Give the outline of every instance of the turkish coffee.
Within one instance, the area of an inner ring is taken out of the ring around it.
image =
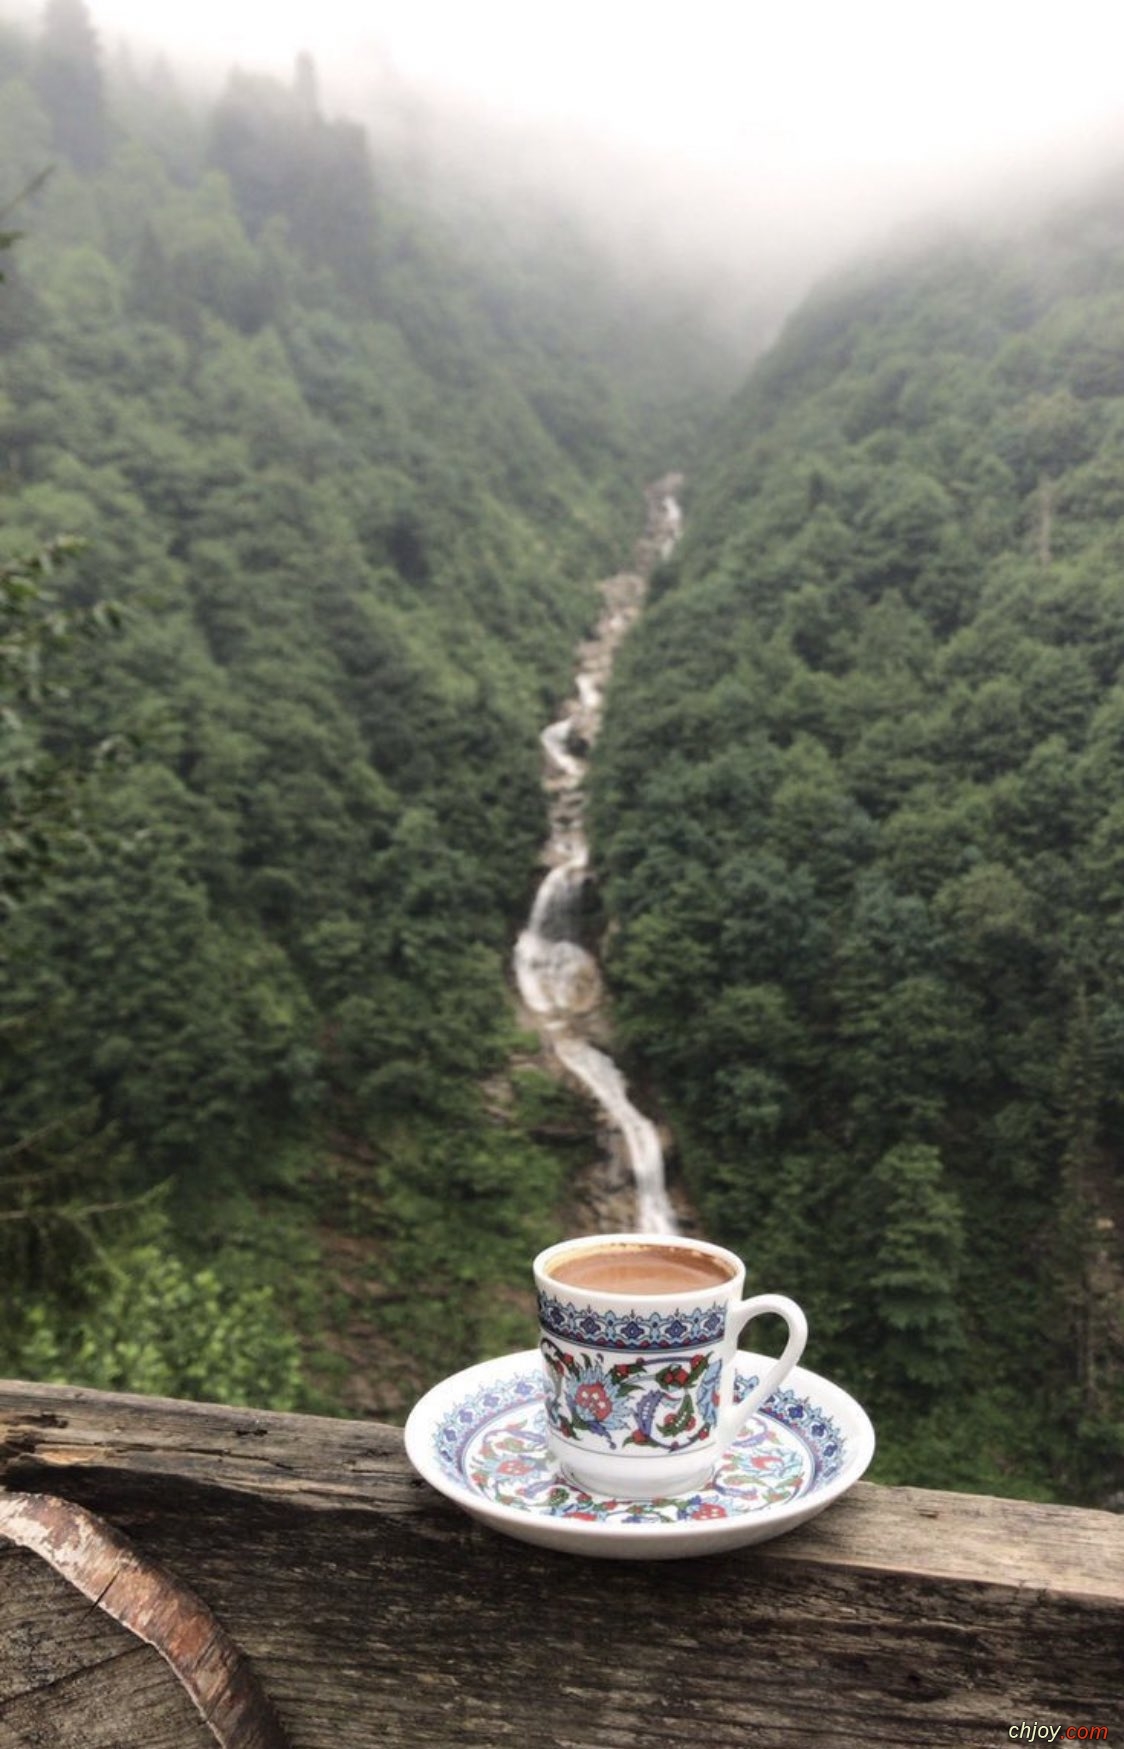
[[[593,1293],[627,1294],[642,1297],[669,1294],[693,1294],[725,1286],[737,1272],[723,1257],[707,1252],[655,1242],[648,1244],[615,1244],[565,1253],[549,1265],[546,1274],[559,1284]]]

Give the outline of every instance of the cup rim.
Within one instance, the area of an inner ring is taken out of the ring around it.
[[[548,1286],[558,1294],[574,1294],[601,1301],[633,1305],[639,1297],[644,1301],[666,1301],[673,1304],[688,1298],[703,1298],[739,1290],[745,1276],[745,1264],[733,1251],[712,1241],[681,1234],[663,1234],[636,1231],[589,1234],[558,1241],[538,1253],[532,1264],[535,1280],[540,1287]],[[694,1289],[674,1289],[658,1291],[614,1290],[585,1288],[558,1281],[548,1274],[549,1263],[564,1253],[614,1246],[673,1248],[704,1253],[721,1259],[730,1266],[731,1272],[728,1281]]]

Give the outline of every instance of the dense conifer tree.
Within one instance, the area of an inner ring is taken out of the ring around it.
[[[614,927],[607,964],[634,1067],[666,1104],[686,1174],[712,1234],[749,1253],[759,1281],[782,1280],[809,1304],[823,1362],[852,1380],[879,1417],[882,1473],[985,1487],[1110,1496],[1124,1465],[1122,1298],[1120,1040],[1121,697],[1120,442],[1124,408],[1111,350],[1124,348],[1124,207],[1117,182],[1103,201],[1005,244],[960,242],[862,269],[816,293],[749,379],[695,473],[686,540],[620,661],[594,774],[595,847]],[[1063,1454],[1053,1433],[1057,1403],[1070,1403],[1074,1435]]]
[[[36,85],[52,121],[56,146],[77,170],[88,172],[98,169],[105,158],[107,127],[98,41],[86,0],[46,0],[36,63]]]

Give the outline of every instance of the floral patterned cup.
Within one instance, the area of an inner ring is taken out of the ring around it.
[[[745,1267],[731,1251],[692,1238],[622,1233],[565,1241],[542,1252],[534,1261],[544,1373],[548,1446],[566,1477],[588,1492],[645,1501],[702,1487],[755,1410],[775,1391],[802,1355],[808,1331],[804,1315],[792,1299],[767,1293],[742,1301]],[[751,1319],[766,1312],[781,1316],[789,1329],[785,1350],[748,1395],[735,1405],[733,1388],[738,1335]],[[657,1292],[603,1285],[611,1277],[613,1255],[626,1259],[632,1281],[644,1279],[644,1252],[650,1252],[655,1281],[672,1251],[709,1264],[711,1278],[702,1285]],[[558,1279],[553,1270],[578,1271],[595,1256],[596,1285],[576,1286]]]

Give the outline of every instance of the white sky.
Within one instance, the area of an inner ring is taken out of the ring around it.
[[[399,71],[479,94],[510,110],[571,119],[627,137],[695,151],[705,156],[763,147],[796,163],[953,160],[1058,137],[1074,138],[1124,109],[1124,7],[1116,0],[1070,0],[1062,7],[1004,0],[769,0],[569,0],[548,6],[543,0],[197,0],[165,9],[149,0],[89,0],[107,45],[119,29],[225,60],[289,66],[297,49],[308,47],[329,67],[371,56],[385,42]]]

